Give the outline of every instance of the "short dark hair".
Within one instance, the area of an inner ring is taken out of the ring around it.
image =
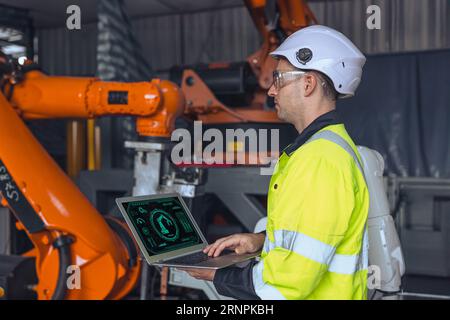
[[[336,101],[339,95],[339,94],[336,90],[332,81],[328,76],[321,72],[317,71],[315,71],[315,72],[321,80],[321,84],[324,95],[326,97],[333,101]]]

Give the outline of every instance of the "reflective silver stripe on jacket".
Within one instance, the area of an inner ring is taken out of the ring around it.
[[[328,272],[331,272],[343,274],[352,274],[357,272],[361,270],[366,270],[368,267],[368,232],[366,227],[365,227],[362,244],[362,249],[359,255],[351,255],[335,254],[329,266]]]
[[[263,280],[264,259],[256,264],[253,268],[252,272],[253,284],[256,294],[263,300],[287,300],[278,290],[278,289],[273,286],[268,284]]]
[[[266,235],[264,247],[264,251],[268,253],[272,250],[278,247],[288,250],[314,261],[328,266],[328,271],[343,274],[352,274],[363,269],[367,269],[367,250],[364,250],[368,245],[363,244],[363,251],[362,254],[351,255],[337,254],[335,252],[336,248],[332,246],[299,232],[284,230],[276,230],[274,233],[274,242],[270,241]],[[363,243],[368,243],[367,242],[367,230],[365,230]]]

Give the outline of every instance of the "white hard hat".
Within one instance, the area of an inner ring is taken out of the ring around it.
[[[365,63],[366,59],[359,49],[343,34],[331,28],[320,25],[313,25],[297,31],[291,35],[274,51],[270,53],[273,56],[280,56],[284,57],[294,66],[300,69],[320,71],[331,79],[336,90],[340,95],[340,97],[348,97],[353,96],[361,80],[362,68]]]

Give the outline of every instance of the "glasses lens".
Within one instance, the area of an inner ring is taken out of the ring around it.
[[[277,71],[274,71],[273,74],[273,82],[276,89],[279,90],[281,87],[281,72]]]

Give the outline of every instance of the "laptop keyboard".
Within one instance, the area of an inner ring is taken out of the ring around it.
[[[212,258],[207,255],[201,251],[192,254],[181,257],[168,260],[166,262],[181,264],[196,264]]]

